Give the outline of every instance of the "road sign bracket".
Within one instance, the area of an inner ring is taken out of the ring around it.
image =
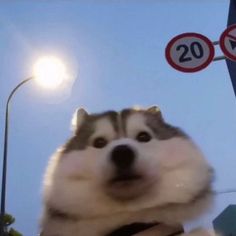
[[[213,61],[225,60],[226,58],[226,56],[222,55],[223,56],[218,56],[213,59]]]
[[[214,45],[219,45],[219,41],[215,41],[211,43]]]

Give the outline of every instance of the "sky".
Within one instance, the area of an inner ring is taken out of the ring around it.
[[[49,91],[39,87],[33,80],[20,88],[12,101],[10,122],[7,191],[7,211],[16,217],[15,227],[26,236],[36,235],[41,209],[41,190],[43,174],[50,156],[71,135],[70,124],[72,115],[76,108],[84,107],[88,112],[96,112],[112,109],[120,109],[137,105],[145,107],[159,105],[167,121],[184,129],[202,149],[216,173],[214,190],[236,189],[235,161],[236,115],[235,98],[225,60],[213,62],[204,70],[194,73],[184,73],[174,70],[166,61],[164,52],[167,44],[174,36],[187,32],[196,32],[204,35],[212,41],[217,41],[226,27],[229,3],[227,0],[208,0],[202,1],[172,0],[135,0],[99,0],[43,0],[39,1],[13,0],[9,1],[1,0],[0,5],[0,52],[1,58],[0,71],[0,141],[3,145],[4,117],[5,107],[7,98],[12,89],[23,80],[31,76],[34,62],[41,56],[46,55],[58,56],[64,60],[74,82],[64,91]],[[236,193],[217,195],[215,206],[209,214],[187,224],[187,228],[198,226],[209,226],[214,218],[229,204],[236,204]],[[216,45],[216,55],[223,54]]]

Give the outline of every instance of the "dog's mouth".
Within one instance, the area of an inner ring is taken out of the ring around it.
[[[133,172],[124,172],[120,173],[116,173],[107,183],[106,188],[106,192],[111,196],[114,198],[122,200],[128,200],[139,197],[145,193],[144,189],[146,189],[149,185],[147,178],[143,175],[139,173]]]
[[[115,176],[109,181],[111,183],[109,184],[125,183],[131,182],[138,181],[142,179],[142,176],[138,174],[132,173],[121,173],[123,174],[119,174]]]

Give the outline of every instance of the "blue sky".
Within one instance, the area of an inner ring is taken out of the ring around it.
[[[18,83],[32,74],[32,65],[39,56],[47,54],[57,55],[64,59],[75,79],[72,89],[62,93],[54,93],[40,89],[33,81],[25,85],[17,93],[12,104],[10,129],[7,210],[15,216],[17,220],[15,227],[28,236],[36,235],[38,219],[40,215],[41,205],[40,193],[42,176],[49,157],[59,145],[63,143],[70,135],[70,122],[72,114],[77,107],[83,107],[92,113],[109,109],[118,109],[135,105],[149,106],[155,104],[159,105],[166,120],[185,129],[201,147],[216,171],[215,190],[236,188],[235,161],[236,151],[235,147],[236,119],[235,99],[225,61],[212,62],[206,69],[196,73],[183,73],[176,71],[167,64],[164,55],[165,46],[173,36],[186,32],[195,32],[203,34],[213,41],[218,40],[220,35],[226,27],[229,1],[225,0],[188,1],[184,0],[174,1],[169,0],[155,1],[135,0],[68,1],[62,0],[22,1],[11,1],[1,1],[0,14],[0,53],[1,57],[0,72],[0,133],[3,134],[4,112],[6,100],[10,92]],[[216,205],[211,213],[189,225],[209,225],[212,219],[230,203],[235,203],[236,194],[218,195]],[[217,56],[222,52],[216,47]],[[2,134],[0,140],[3,144]]]

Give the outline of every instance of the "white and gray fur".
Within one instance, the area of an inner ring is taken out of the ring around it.
[[[43,185],[44,193],[44,212],[41,227],[43,236],[105,236],[114,229],[125,224],[136,222],[159,222],[171,225],[181,224],[205,212],[211,204],[211,185],[213,174],[212,168],[208,164],[202,153],[189,137],[180,129],[165,122],[159,109],[153,107],[148,109],[126,109],[119,112],[111,111],[99,114],[89,114],[83,109],[77,110],[73,120],[74,133],[67,143],[58,150],[51,158],[46,172]],[[131,175],[138,176],[138,178],[122,181],[113,181],[118,172],[111,159],[112,151],[118,146],[125,146],[130,148],[135,155],[132,167]],[[97,137],[103,137],[108,143],[102,148],[97,148],[92,145]],[[146,132],[151,136],[151,140],[147,142],[137,141],[137,135],[141,132]]]

